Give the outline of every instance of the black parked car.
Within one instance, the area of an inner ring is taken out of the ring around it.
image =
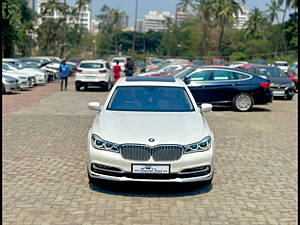
[[[289,77],[283,71],[276,67],[259,65],[249,65],[249,67],[247,71],[253,74],[258,75],[262,77],[270,80],[271,89],[274,97],[284,97],[289,100],[293,100],[292,99],[296,91],[296,87],[293,81],[291,81]]]
[[[194,97],[198,105],[204,103],[219,104],[231,104],[237,111],[247,111],[251,110],[254,104],[266,104],[272,102],[273,97],[271,92],[269,80],[260,77],[249,73],[233,69],[222,67],[200,67],[192,72],[180,77],[182,79],[186,82]]]

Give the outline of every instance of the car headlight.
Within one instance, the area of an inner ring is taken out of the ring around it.
[[[98,136],[94,134],[92,134],[91,138],[91,142],[93,147],[99,150],[103,150],[115,152],[119,153],[120,152],[119,149],[118,145],[114,143],[106,141],[102,139]]]
[[[184,145],[185,149],[184,153],[189,153],[205,151],[209,150],[211,146],[211,136],[207,136],[205,137],[200,141],[192,144],[190,144],[185,146]]]

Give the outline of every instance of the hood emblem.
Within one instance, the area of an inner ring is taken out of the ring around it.
[[[149,142],[154,142],[156,140],[153,138],[149,138],[149,140],[148,138]]]

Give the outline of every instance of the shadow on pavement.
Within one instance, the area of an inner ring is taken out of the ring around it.
[[[202,194],[207,193],[212,189],[213,185],[212,184],[206,185],[208,184],[194,183],[166,183],[130,182],[122,182],[104,181],[102,180],[96,183],[89,183],[90,189],[94,191],[113,195],[135,197],[147,197],[151,198],[166,197],[177,197],[190,196]]]
[[[2,95],[17,95],[22,93],[16,92],[5,92],[7,93],[2,93]]]
[[[236,111],[230,106],[213,106],[212,112],[213,111],[229,111],[241,113],[241,112]],[[253,107],[251,111],[249,112],[271,112],[271,110],[266,108],[261,108]]]

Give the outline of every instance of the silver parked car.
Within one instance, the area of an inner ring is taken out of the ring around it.
[[[13,91],[19,91],[20,89],[20,83],[18,79],[8,75],[4,75],[6,74],[4,72],[2,75],[2,93],[5,93]]]

